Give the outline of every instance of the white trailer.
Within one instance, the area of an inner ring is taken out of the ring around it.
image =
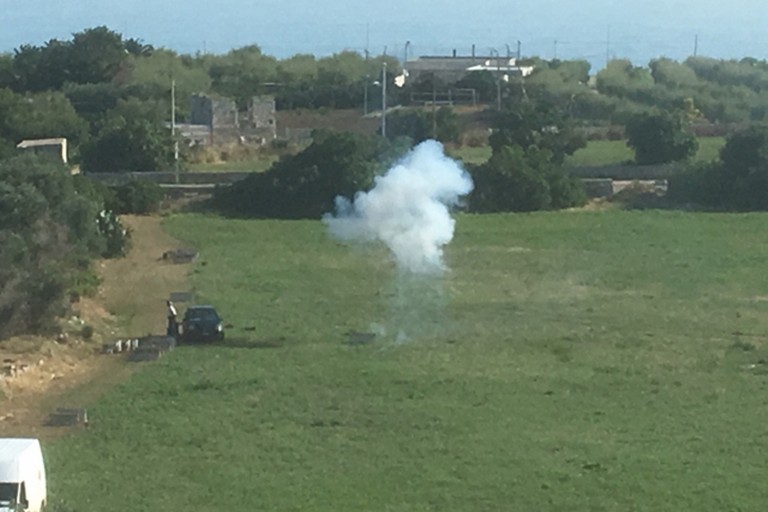
[[[0,512],[13,512],[17,511],[34,512],[40,512],[44,509],[47,497],[46,492],[46,476],[42,452],[39,441],[34,439],[0,438]]]

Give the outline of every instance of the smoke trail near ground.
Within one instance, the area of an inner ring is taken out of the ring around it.
[[[473,187],[470,176],[458,163],[445,155],[441,144],[435,141],[426,141],[415,148],[399,163],[393,167],[383,176],[377,178],[374,186],[369,192],[358,192],[353,202],[341,197],[337,198],[335,214],[327,214],[323,219],[334,236],[346,241],[382,241],[394,255],[399,270],[416,274],[438,274],[444,270],[443,249],[453,238],[456,221],[451,217],[450,208],[458,204],[461,197],[469,193]]]

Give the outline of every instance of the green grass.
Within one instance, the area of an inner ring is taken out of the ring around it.
[[[466,164],[481,164],[487,161],[490,157],[492,153],[490,146],[485,146],[475,147],[463,146],[456,148],[451,148],[447,150],[448,155],[454,158],[462,160]]]
[[[219,172],[234,171],[257,172],[262,172],[268,169],[278,158],[275,156],[261,157],[252,160],[232,161],[213,163],[207,163],[191,164],[189,167],[191,172]]]
[[[621,140],[615,141],[597,140],[588,142],[587,146],[577,151],[566,159],[566,164],[570,166],[598,166],[619,164],[630,162],[634,159],[634,151],[626,145],[626,141]],[[699,137],[699,149],[693,159],[695,161],[710,161],[719,158],[719,152],[725,143],[725,137]]]
[[[592,167],[621,164],[631,162],[635,156],[633,150],[626,145],[626,141],[596,140],[588,142],[586,147],[577,151],[572,155],[566,158],[566,166],[577,167],[581,166]],[[702,137],[698,139],[700,147],[694,158],[695,161],[710,161],[718,158],[720,150],[726,142],[724,137]],[[480,148],[466,147],[457,148],[450,151],[452,157],[460,159],[468,164],[479,164],[484,162],[491,156],[491,150],[489,146],[479,147]]]
[[[726,141],[725,137],[701,137],[698,139],[699,143],[699,149],[694,160],[702,162],[707,162],[719,159],[719,154]]]
[[[566,164],[573,167],[580,166],[597,166],[621,164],[632,161],[634,157],[634,151],[626,145],[626,141],[620,140],[615,141],[609,140],[596,140],[592,141],[588,141],[587,146],[577,151],[566,159]]]
[[[64,502],[79,512],[131,509],[177,511],[205,508],[218,510],[407,511],[529,510],[590,511],[684,511],[763,510],[768,494],[764,488],[768,442],[768,351],[763,334],[768,326],[767,215],[720,215],[646,211],[642,212],[581,212],[459,217],[456,238],[445,254],[451,270],[441,281],[399,279],[384,249],[347,247],[329,240],[320,222],[234,221],[196,215],[168,217],[168,229],[202,250],[193,275],[194,286],[234,324],[223,347],[181,347],[111,391],[90,410],[91,429],[45,447],[52,503]],[[370,345],[348,346],[347,331],[368,331],[374,323],[389,330]],[[411,338],[405,343],[392,341],[400,329]]]

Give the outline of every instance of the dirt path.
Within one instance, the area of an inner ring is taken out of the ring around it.
[[[19,436],[49,438],[64,434],[70,429],[44,426],[46,418],[57,407],[83,408],[94,402],[102,393],[113,385],[122,382],[141,367],[118,355],[99,355],[101,343],[125,337],[138,337],[151,333],[165,333],[165,301],[173,291],[185,291],[188,266],[173,264],[162,259],[163,252],[179,247],[179,243],[162,230],[160,216],[144,217],[124,216],[123,221],[132,231],[133,246],[127,257],[115,260],[105,260],[96,264],[103,281],[98,297],[84,300],[74,306],[77,316],[64,324],[69,335],[64,343],[50,339],[30,337],[9,340],[0,344],[0,361],[7,360],[24,371],[11,378],[0,377],[0,437]],[[92,341],[83,341],[79,335],[84,324],[93,326],[95,331]]]

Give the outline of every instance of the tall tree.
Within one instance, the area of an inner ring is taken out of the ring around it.
[[[109,82],[116,76],[128,59],[128,54],[120,34],[111,30],[104,26],[100,26],[75,33],[71,45],[71,61],[70,68],[71,80],[76,83],[90,83]]]
[[[507,146],[517,145],[525,151],[533,148],[551,151],[553,161],[557,164],[562,164],[566,156],[572,154],[586,144],[585,138],[576,131],[572,121],[568,119],[563,111],[549,103],[545,102],[522,101],[522,102],[507,102],[503,110],[498,114],[494,124],[494,131],[489,140],[492,150],[496,152]]]
[[[694,155],[698,148],[698,140],[688,128],[687,122],[681,113],[657,112],[655,113],[643,113],[632,117],[626,125],[627,145],[635,150],[635,162],[641,165],[666,163],[676,161],[686,160]]]
[[[169,170],[174,163],[173,154],[173,141],[170,131],[165,125],[167,110],[164,105],[154,102],[143,102],[135,98],[120,100],[115,108],[110,111],[95,137],[82,149],[82,169],[88,172],[143,172]]]

